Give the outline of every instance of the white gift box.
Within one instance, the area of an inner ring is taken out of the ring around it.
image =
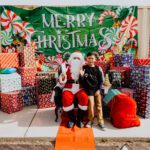
[[[14,73],[10,74],[0,74],[0,92],[11,92],[12,91],[21,90],[21,76],[17,73]]]

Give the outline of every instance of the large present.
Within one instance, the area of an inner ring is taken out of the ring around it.
[[[114,54],[114,66],[132,66],[133,64],[133,58],[132,54]]]
[[[133,61],[133,65],[138,66],[142,66],[149,65],[150,67],[150,58],[144,59],[140,58],[139,60],[139,58],[135,58]]]
[[[100,67],[101,67],[104,73],[105,75],[107,71],[109,66],[107,62],[101,61],[96,61],[96,63],[95,64]]]
[[[133,98],[133,93],[134,93],[133,89],[125,88],[123,88],[119,91],[124,94],[125,94],[130,97]]]
[[[135,99],[137,103],[137,113],[141,116],[145,118],[150,118],[150,114],[149,116],[150,112],[150,80],[148,83],[148,81],[146,82],[142,80],[140,81],[136,81],[135,94]]]
[[[136,84],[135,86],[135,81],[144,80],[145,81],[149,81],[150,79],[150,66],[133,66],[131,67],[130,78],[130,82],[131,80],[130,86],[131,88],[135,88]]]
[[[0,74],[0,92],[9,92],[17,90],[21,90],[21,76],[17,73],[14,73],[10,74]]]
[[[40,95],[45,94],[49,94],[53,89],[56,84],[56,80],[55,75],[54,73],[40,73],[42,74],[38,73],[36,77],[37,90],[37,94]]]
[[[2,111],[10,114],[11,113],[13,113],[21,110],[23,106],[23,102],[21,94],[21,91],[14,91],[16,92],[1,93],[1,109]]]
[[[24,106],[32,105],[37,103],[36,100],[37,102],[36,91],[36,86],[31,86],[29,87],[23,87],[21,91],[22,91],[22,95],[23,103]]]
[[[29,67],[29,68],[24,67],[20,67],[19,70],[19,74],[20,72],[22,79],[21,77],[22,81],[22,85],[23,87],[34,86],[36,84],[36,80],[35,79],[37,71],[36,68]]]
[[[0,53],[0,69],[6,68],[10,67],[15,68],[19,67],[19,62],[18,53]]]
[[[52,101],[51,103],[51,97],[52,93],[48,93],[50,94],[46,94],[38,95],[37,104],[38,108],[48,108],[55,107],[55,105]]]
[[[28,46],[24,46],[21,50],[20,55],[19,53],[20,59],[20,66],[23,67],[35,67],[35,55],[33,47]]]

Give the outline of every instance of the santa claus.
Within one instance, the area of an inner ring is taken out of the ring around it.
[[[68,60],[68,63],[61,64],[62,72],[59,77],[59,79],[58,81],[61,86],[62,88],[63,86],[62,98],[63,110],[67,113],[69,117],[68,128],[74,127],[73,126],[76,121],[78,127],[82,128],[84,126],[83,121],[83,119],[86,114],[88,106],[88,97],[85,92],[82,88],[79,83],[79,74],[81,66],[85,63],[83,55],[79,52],[75,52],[71,54]],[[78,109],[77,120],[74,114],[74,98],[77,98],[78,102]]]

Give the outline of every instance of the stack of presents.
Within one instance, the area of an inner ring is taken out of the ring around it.
[[[24,106],[35,105],[39,108],[45,108],[54,107],[54,103],[51,103],[50,99],[51,97],[51,92],[56,83],[56,73],[52,72],[37,72],[37,70],[35,64],[35,57],[34,48],[29,46],[24,46],[19,49],[18,52],[11,52],[0,53],[0,102],[1,106],[0,107],[1,111],[8,113],[13,113],[22,110]]]
[[[132,54],[126,54],[128,53],[124,54],[114,54],[110,61],[110,67],[107,71],[109,76],[110,83],[112,84],[112,89],[117,89],[121,91],[122,93],[126,94],[131,97],[136,101],[137,105],[137,114],[145,118],[150,118],[150,59],[137,59],[139,58],[133,59]]]

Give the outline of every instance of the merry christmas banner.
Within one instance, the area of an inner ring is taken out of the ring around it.
[[[109,58],[115,53],[132,53],[135,58],[137,51],[138,24],[137,17],[137,7],[133,6],[127,7],[96,5],[98,6],[83,6],[61,7],[38,7],[34,9],[27,9],[19,8],[11,6],[0,6],[1,34],[1,41],[2,49],[8,49],[11,45],[11,48],[15,47],[19,45],[33,44],[36,48],[36,56],[37,62],[39,62],[42,70],[54,69],[65,60],[69,57],[70,53],[71,53],[77,50],[82,52],[85,56],[89,52],[94,52],[103,60],[109,61]]]

